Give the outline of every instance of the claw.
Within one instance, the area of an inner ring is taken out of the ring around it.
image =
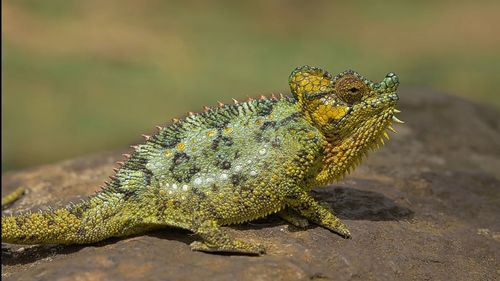
[[[388,129],[395,133],[397,133],[397,132],[392,126],[388,126]]]

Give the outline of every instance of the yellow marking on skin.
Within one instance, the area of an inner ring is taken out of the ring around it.
[[[303,80],[305,78],[301,75],[297,75],[294,77],[294,81],[298,82],[299,81]]]
[[[172,151],[169,149],[170,150],[166,150],[164,154],[166,157],[169,157],[173,155]]]
[[[216,132],[217,131],[211,130],[207,132],[207,136],[210,137],[211,137],[215,136]]]
[[[329,123],[333,119],[338,120],[342,118],[347,114],[347,109],[349,108],[342,106],[338,106],[334,107],[330,105],[325,105],[323,104],[318,106],[314,112],[312,112],[312,116],[311,117],[320,125],[325,125]]]
[[[182,151],[185,149],[186,145],[184,143],[180,143],[176,145],[177,150]]]
[[[229,134],[234,130],[231,128],[227,127],[225,129],[224,127],[224,132],[225,134]]]

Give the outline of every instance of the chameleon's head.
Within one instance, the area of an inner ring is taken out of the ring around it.
[[[369,142],[383,133],[393,120],[400,121],[393,116],[398,111],[395,106],[399,98],[397,92],[399,81],[395,74],[389,73],[379,84],[366,79],[357,73],[351,70],[344,71],[334,77],[326,71],[314,67],[304,66],[294,70],[290,76],[289,81],[292,92],[302,110],[308,118],[330,141],[341,142],[354,136],[362,142]]]

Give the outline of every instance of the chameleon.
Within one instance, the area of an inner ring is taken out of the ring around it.
[[[349,69],[334,76],[319,67],[303,66],[295,69],[288,78],[291,94],[258,98],[210,107],[206,107],[198,113],[190,113],[180,120],[176,119],[150,136],[144,135],[146,141],[133,147],[134,151],[115,169],[115,173],[102,189],[81,202],[56,209],[2,216],[2,242],[17,244],[82,244],[93,243],[112,237],[123,237],[165,227],[174,227],[192,231],[200,239],[189,244],[192,251],[223,252],[259,255],[266,253],[261,244],[232,237],[224,226],[255,220],[275,213],[292,225],[305,228],[311,222],[347,238],[351,237],[348,227],[326,206],[315,200],[309,193],[314,188],[330,184],[341,179],[357,166],[367,153],[384,143],[383,137],[389,138],[386,130],[393,130],[392,123],[404,123],[396,117],[397,110],[399,78],[395,73],[388,73],[382,81],[376,83]],[[12,202],[16,195],[5,201]]]

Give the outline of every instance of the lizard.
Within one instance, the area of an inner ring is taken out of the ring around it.
[[[251,98],[243,102],[234,100],[234,104],[223,104],[213,107],[206,107],[198,113],[190,113],[181,120],[177,119],[150,136],[144,134],[145,142],[136,146],[125,162],[120,162],[114,174],[102,189],[82,202],[51,210],[2,216],[2,242],[18,244],[79,244],[94,243],[110,237],[122,237],[165,227],[175,227],[185,229],[197,234],[200,239],[189,244],[192,250],[211,252],[225,252],[258,255],[266,253],[262,244],[233,238],[224,227],[258,219],[276,213],[292,225],[304,227],[311,222],[347,238],[351,237],[349,229],[330,209],[314,199],[308,192],[315,188],[330,184],[341,179],[359,164],[366,154],[384,143],[383,137],[388,138],[387,129],[395,132],[392,123],[404,123],[396,117],[397,109],[399,78],[395,73],[388,73],[382,81],[376,83],[349,69],[334,76],[319,67],[303,66],[295,69],[289,77],[290,95]],[[5,202],[13,202],[15,195]]]

